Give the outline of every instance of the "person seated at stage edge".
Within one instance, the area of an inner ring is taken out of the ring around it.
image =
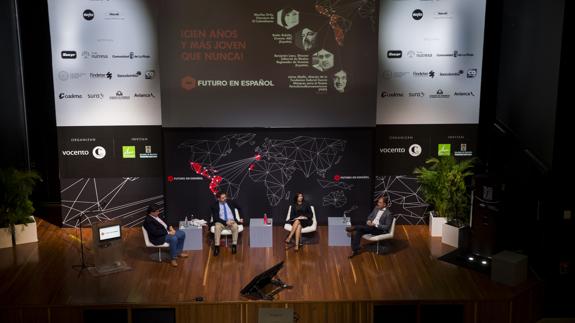
[[[383,196],[377,199],[377,203],[370,215],[368,217],[365,225],[359,225],[347,227],[345,231],[352,232],[352,240],[351,244],[352,250],[352,254],[348,257],[351,258],[359,254],[361,248],[360,245],[362,235],[366,234],[379,235],[389,232],[393,221],[393,216],[387,207],[388,203],[388,196]]]
[[[290,219],[288,222],[292,223],[292,228],[288,236],[285,241],[286,245],[286,251],[290,247],[289,245],[293,236],[295,235],[295,245],[294,250],[298,252],[301,245],[301,236],[302,228],[304,228],[312,225],[313,221],[313,215],[310,204],[305,201],[303,193],[299,192],[294,195],[294,200],[291,206],[290,215]]]
[[[155,205],[150,205],[147,210],[147,216],[145,217],[143,225],[147,232],[150,242],[155,245],[161,245],[167,242],[170,247],[170,264],[174,267],[178,266],[176,260],[178,256],[184,258],[189,256],[186,253],[182,252],[185,239],[185,232],[179,230],[175,230],[172,226],[168,226],[159,216],[160,212],[159,208]]]
[[[232,234],[232,254],[236,254],[237,250],[238,230],[238,224],[235,219],[235,209],[239,209],[233,202],[227,200],[227,194],[224,192],[217,192],[216,195],[217,201],[211,206],[212,220],[215,227],[214,234],[214,256],[218,256],[221,233],[226,228],[231,230]],[[243,223],[243,220],[239,220],[240,223]]]

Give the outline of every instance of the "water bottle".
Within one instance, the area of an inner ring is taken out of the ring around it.
[[[267,215],[268,214],[264,213],[264,224],[268,225],[266,224],[268,224],[268,220]]]
[[[186,227],[187,229],[188,225],[188,218],[186,215],[184,223],[184,227]]]

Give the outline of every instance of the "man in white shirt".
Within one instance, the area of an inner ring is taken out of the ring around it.
[[[378,235],[388,233],[391,227],[393,221],[393,217],[390,211],[387,207],[388,203],[388,196],[383,196],[378,199],[375,207],[369,216],[366,222],[366,225],[357,225],[346,228],[346,231],[352,232],[352,253],[348,258],[352,258],[359,254],[361,248],[360,244],[362,235],[367,234]]]

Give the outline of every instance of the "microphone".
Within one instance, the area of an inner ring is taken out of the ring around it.
[[[358,208],[358,206],[357,205],[353,205],[350,209],[344,211],[343,214],[343,223],[350,223],[351,220],[349,219],[348,214],[352,212]]]

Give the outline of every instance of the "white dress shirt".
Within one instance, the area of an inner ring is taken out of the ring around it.
[[[375,227],[379,228],[379,225],[380,219],[384,212],[386,208],[382,208],[384,209],[379,210],[375,218],[372,222],[375,226]]]
[[[167,224],[158,216],[159,217],[152,217],[157,221],[167,230],[168,228]]]

